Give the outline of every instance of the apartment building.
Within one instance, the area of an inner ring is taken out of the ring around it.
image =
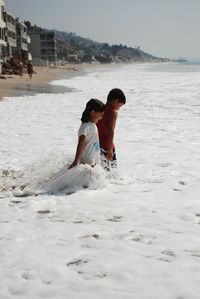
[[[48,30],[35,26],[31,26],[30,22],[25,22],[25,23],[28,28],[28,34],[30,35],[31,41],[30,45],[29,46],[29,50],[33,56],[33,60],[36,59],[47,62],[47,63],[55,65],[57,64],[57,56],[56,37],[55,32],[52,30]]]
[[[56,39],[55,32],[53,31],[42,30],[40,36],[41,57],[43,59],[45,59],[49,61],[50,62],[56,62],[57,60],[57,54]]]
[[[2,57],[3,59],[3,53],[4,49],[7,45],[5,38],[5,34],[6,26],[4,19],[4,8],[5,2],[4,0],[0,0],[0,74],[1,72],[1,63],[3,62]]]
[[[15,48],[13,48],[13,57],[16,58],[17,58],[23,62],[28,62],[26,61],[30,60],[30,54],[28,51],[28,46],[30,43],[31,42],[30,37],[28,34],[28,30],[26,25],[17,18],[16,20],[16,24],[17,42],[17,47]]]
[[[17,40],[16,23],[16,18],[10,13],[6,11],[5,10],[4,15],[6,26],[6,33],[7,49],[7,53],[3,53],[8,57],[12,57],[13,56],[13,52],[16,50],[17,46]]]

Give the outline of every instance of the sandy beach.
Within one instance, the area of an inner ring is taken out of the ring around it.
[[[28,73],[24,73],[23,77],[19,77],[18,75],[3,75],[1,76],[7,79],[0,79],[0,101],[6,97],[13,97],[27,95],[34,95],[40,93],[53,93],[55,94],[70,91],[69,87],[58,85],[54,85],[48,84],[52,81],[69,78],[74,76],[81,75],[85,72],[90,72],[95,70],[113,68],[119,68],[119,64],[69,64],[65,66],[54,67],[56,68],[48,67],[50,68],[44,67],[34,67],[34,73],[32,79],[29,79]]]
[[[48,84],[53,80],[61,79],[76,75],[87,67],[84,65],[68,65],[64,67],[51,68],[41,67],[34,67],[34,71],[33,78],[29,80],[29,77],[27,73],[24,74],[22,78],[17,75],[3,75],[3,77],[7,79],[0,79],[0,100],[5,97],[14,97],[24,95],[33,95],[37,93],[61,93],[67,91],[67,87],[61,86],[52,85]]]

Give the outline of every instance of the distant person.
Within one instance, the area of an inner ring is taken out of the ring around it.
[[[18,67],[19,75],[22,79],[23,75],[23,65],[21,61],[20,60]]]
[[[30,79],[32,79],[33,71],[33,66],[31,62],[32,61],[28,61],[27,67],[27,71]]]
[[[114,142],[114,133],[117,119],[119,110],[126,102],[126,98],[122,90],[121,90],[117,88],[113,88],[109,93],[107,97],[107,102],[105,106],[105,110],[103,118],[98,122],[97,126],[99,135],[100,143],[101,160],[103,168],[109,171],[111,167],[112,168],[117,166],[117,161]]]
[[[81,121],[82,121],[78,134],[79,138],[76,153],[75,158],[73,162],[69,168],[73,168],[79,164],[88,164],[93,167],[97,164],[100,164],[100,151],[98,131],[96,125],[97,122],[103,117],[105,106],[100,100],[95,99],[91,99],[86,105],[86,107],[82,115]]]

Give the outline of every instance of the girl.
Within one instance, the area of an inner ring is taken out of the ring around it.
[[[23,190],[16,190],[14,193],[15,196],[20,196],[37,195],[41,194],[48,193],[54,194],[63,191],[69,194],[74,191],[84,187],[85,188],[91,185],[93,186],[100,181],[103,176],[102,169],[94,166],[100,164],[100,150],[98,132],[96,124],[103,116],[105,105],[100,101],[96,99],[92,99],[87,103],[81,119],[82,123],[79,130],[79,139],[76,152],[75,159],[69,167],[66,165],[56,174],[39,190],[33,190],[32,186],[28,186]]]
[[[96,165],[100,165],[100,151],[98,131],[96,125],[96,124],[103,116],[105,105],[100,101],[96,99],[91,99],[86,105],[86,107],[82,115],[81,121],[82,121],[78,134],[79,138],[74,161],[72,163],[68,168],[64,167],[58,174],[53,177],[45,187],[42,191],[49,193],[56,193],[60,191],[73,192],[79,188],[93,186],[100,181],[103,176],[102,170],[97,167],[93,167]]]
[[[99,100],[95,99],[91,99],[86,105],[86,107],[82,115],[81,121],[82,121],[78,134],[79,138],[75,158],[69,168],[70,169],[79,164],[88,164],[93,167],[97,164],[100,164],[100,151],[98,131],[96,125],[99,120],[103,118],[103,114],[105,109],[105,105]]]

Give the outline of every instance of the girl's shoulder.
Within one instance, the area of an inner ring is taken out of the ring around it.
[[[88,128],[87,127],[89,128],[97,126],[93,123],[91,122],[83,122],[80,127]]]
[[[88,133],[90,132],[94,132],[92,131],[97,130],[97,128],[95,124],[91,122],[85,122],[83,123],[82,123],[79,129],[79,134],[82,132]]]

